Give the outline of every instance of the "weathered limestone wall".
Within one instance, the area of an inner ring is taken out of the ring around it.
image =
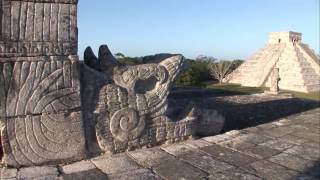
[[[2,8],[2,25],[0,39],[0,57],[11,57],[49,55],[77,55],[77,7],[76,0],[1,0]]]
[[[80,97],[79,64],[77,54],[77,24],[76,19],[77,5],[75,0],[15,0],[1,0],[1,12],[0,65],[0,100],[1,138],[4,154],[3,163],[12,166],[27,166],[43,164],[53,164],[59,162],[65,162],[83,158],[85,140],[83,128]]]

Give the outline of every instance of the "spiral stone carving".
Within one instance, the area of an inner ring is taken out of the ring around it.
[[[118,111],[112,116],[110,124],[110,129],[113,136],[118,140],[122,142],[129,141],[136,139],[141,135],[145,127],[145,121],[144,117],[139,117],[138,112],[135,110],[131,108],[125,108]]]
[[[97,104],[94,111],[95,122],[94,126],[98,144],[101,151],[113,153],[117,153],[144,147],[150,147],[170,140],[177,141],[184,139],[192,135],[192,124],[195,118],[188,118],[184,119],[178,123],[172,121],[166,116],[168,104],[168,96],[171,86],[183,67],[185,58],[181,55],[173,55],[156,63],[150,63],[131,66],[123,64],[117,61],[106,45],[102,45],[99,49],[98,57],[94,55],[92,50],[89,46],[84,55],[86,67],[91,74],[84,74],[83,79],[85,96],[92,93],[92,87],[101,87],[93,98],[99,97]],[[97,79],[102,78],[101,84],[92,84],[93,75],[97,73]],[[84,97],[88,99],[91,97]]]

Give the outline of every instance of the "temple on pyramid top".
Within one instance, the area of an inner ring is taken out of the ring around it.
[[[302,34],[301,33],[289,31],[290,32],[273,32],[269,33],[269,38],[268,42],[271,44],[280,43],[286,43],[301,42],[302,38]]]
[[[269,33],[269,37],[267,42],[263,48],[259,50],[245,61],[242,65],[228,76],[225,80],[227,82],[240,84],[244,86],[257,87],[270,87],[271,75],[272,71],[276,68],[279,69],[279,75],[281,79],[279,83],[279,89],[305,92],[320,91],[320,57],[306,44],[302,42],[302,34],[297,32],[287,31],[289,32],[273,32]]]

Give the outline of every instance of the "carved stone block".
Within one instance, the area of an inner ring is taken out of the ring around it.
[[[96,140],[101,150],[116,153],[143,147],[149,147],[167,142],[175,142],[186,139],[193,135],[192,129],[196,118],[190,117],[179,119],[181,121],[173,121],[165,115],[168,105],[167,97],[169,93],[170,87],[179,73],[184,63],[184,58],[180,55],[174,55],[169,57],[158,63],[143,64],[134,66],[126,66],[121,64],[114,58],[106,45],[100,47],[98,59],[89,47],[85,54],[85,64],[89,65],[83,68],[82,79],[82,90],[87,94],[82,96],[82,101],[95,106],[94,115],[90,116],[85,116],[90,119],[85,119],[90,126],[92,132],[92,120],[95,124]],[[88,82],[90,78],[99,79],[100,82],[104,81],[104,84]],[[83,107],[85,114],[90,114],[89,108]],[[99,87],[94,94],[92,87]],[[91,140],[91,135],[86,137]],[[87,69],[92,67],[91,72]]]
[[[2,161],[5,165],[17,167],[68,162],[85,158],[85,139],[81,108],[79,60],[77,56],[77,0],[0,0],[0,120],[1,142],[4,154]]]
[[[2,120],[1,133],[1,137],[4,153],[3,161],[6,165],[18,167],[21,166],[27,166],[68,162],[81,159],[84,157],[85,148],[85,144],[83,126],[81,119],[81,112],[72,112],[70,113],[50,114],[34,115],[30,115],[22,117],[8,118]]]
[[[36,115],[44,113],[55,113],[67,110],[79,109],[81,105],[80,100],[79,70],[78,66],[79,66],[78,62],[70,60],[65,61],[38,61],[0,62],[0,92],[1,96],[0,111],[0,117],[13,117],[29,115]]]
[[[45,0],[47,1],[39,0],[18,0],[14,1],[8,0],[0,0],[0,6],[1,10],[0,13],[1,24],[0,33],[0,57],[38,56],[43,55],[51,56],[52,55],[77,55],[77,35],[78,37],[77,28],[77,0]]]

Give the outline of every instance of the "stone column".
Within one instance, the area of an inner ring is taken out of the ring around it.
[[[0,14],[1,18],[0,41],[0,117],[1,143],[4,151],[3,162],[7,165],[18,167],[45,164],[52,164],[77,160],[83,158],[85,149],[85,144],[83,126],[81,115],[79,72],[79,62],[77,54],[77,0],[0,0]]]
[[[279,83],[280,79],[279,74],[279,68],[274,68],[271,75],[271,79],[270,92],[272,94],[278,94],[279,92]]]

